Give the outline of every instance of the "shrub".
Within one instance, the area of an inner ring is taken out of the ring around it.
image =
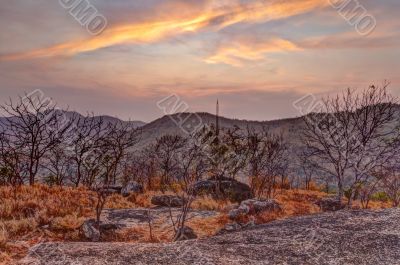
[[[390,200],[388,196],[385,192],[376,192],[378,193],[374,193],[371,197],[371,199],[375,201],[388,202]]]

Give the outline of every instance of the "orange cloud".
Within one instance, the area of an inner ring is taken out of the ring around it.
[[[249,23],[254,23],[284,18],[310,11],[320,7],[328,5],[328,1],[324,0],[286,0],[264,1],[256,1],[243,4],[233,1],[222,7],[215,7],[218,0],[210,1],[210,5],[202,12],[193,14],[192,17],[178,17],[167,19],[150,21],[145,23],[110,26],[102,35],[91,38],[92,39],[77,40],[45,48],[22,53],[0,56],[0,60],[15,60],[59,56],[69,56],[84,52],[95,51],[95,50],[120,44],[139,43],[153,43],[169,37],[178,35],[189,32],[196,32],[203,29],[211,27],[220,29],[236,23],[244,22]],[[257,55],[242,50],[243,56],[251,58]],[[287,45],[281,41],[280,45]]]
[[[298,46],[290,41],[278,38],[275,38],[270,40],[259,43],[255,43],[247,42],[242,43],[239,41],[229,45],[219,48],[216,53],[209,57],[205,59],[206,62],[212,64],[223,63],[238,67],[243,65],[243,61],[255,61],[263,59],[265,54],[271,52],[293,51],[300,50]]]

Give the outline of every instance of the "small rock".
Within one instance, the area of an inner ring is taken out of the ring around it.
[[[234,232],[239,231],[242,229],[242,226],[239,224],[235,222],[233,223],[231,223],[227,224],[216,233],[216,235],[221,235]]]
[[[177,233],[176,238],[175,236],[175,241],[183,241],[187,240],[196,239],[197,237],[197,236],[192,228],[185,226],[184,227],[180,229]]]
[[[326,197],[328,198],[323,198],[316,202],[316,204],[320,207],[321,211],[327,212],[338,211],[343,209],[347,206],[341,202],[336,198],[332,197]]]
[[[243,201],[237,209],[234,209],[230,211],[228,215],[231,220],[236,220],[239,216],[244,215],[254,215],[258,214],[262,212],[282,212],[283,210],[279,203],[276,201],[272,199],[268,200],[262,200],[248,199],[250,200]]]
[[[168,207],[180,207],[184,205],[184,201],[181,197],[172,195],[155,195],[157,196],[153,196],[151,200],[151,203],[157,206]]]
[[[253,219],[246,224],[242,224],[235,222],[226,224],[225,226],[216,233],[216,235],[221,235],[229,233],[237,232],[247,228],[250,228],[256,226],[256,225]]]
[[[116,194],[120,194],[122,189],[122,187],[120,186],[105,186],[100,188],[97,190],[107,194],[108,195]]]
[[[86,239],[87,239],[93,242],[99,242],[100,240],[100,231],[95,227],[96,223],[97,222],[93,219],[92,219],[85,221],[81,227],[81,230]]]
[[[140,184],[134,181],[130,182],[121,190],[121,195],[125,197],[129,196],[132,193],[143,193],[144,190],[143,185]]]

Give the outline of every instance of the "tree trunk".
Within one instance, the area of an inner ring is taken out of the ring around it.
[[[342,202],[342,197],[343,199],[344,193],[343,184],[341,179],[339,179],[338,184],[337,200],[340,202]]]

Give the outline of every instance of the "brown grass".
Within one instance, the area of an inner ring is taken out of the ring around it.
[[[96,201],[96,194],[84,188],[52,187],[41,185],[32,186],[24,186],[14,189],[10,187],[0,187],[0,264],[10,264],[12,260],[19,259],[25,255],[28,248],[41,240],[50,241],[80,241],[79,228],[85,219],[95,217],[94,208]],[[320,212],[319,207],[315,205],[315,201],[326,196],[326,193],[315,191],[291,190],[281,190],[275,198],[282,206],[284,210],[282,213],[275,213],[261,214],[253,217],[256,223],[264,223],[279,219],[293,216],[313,214]],[[188,221],[187,225],[193,228],[200,238],[212,235],[229,222],[227,213],[233,204],[227,201],[217,201],[209,197],[196,198],[192,205],[193,209],[216,211],[221,213],[213,217],[192,219]],[[150,238],[149,227],[145,225],[119,231],[114,237],[105,240],[123,242],[169,242],[173,236],[172,226],[161,222],[153,224],[153,239]],[[119,195],[113,195],[108,198],[105,208],[117,209],[147,207],[151,207],[151,197],[162,193],[158,191],[148,191],[143,194],[130,196],[126,198]],[[390,207],[390,202],[370,201],[370,208],[377,209]],[[356,201],[353,207],[361,208],[360,202]],[[173,194],[171,191],[165,194]]]

